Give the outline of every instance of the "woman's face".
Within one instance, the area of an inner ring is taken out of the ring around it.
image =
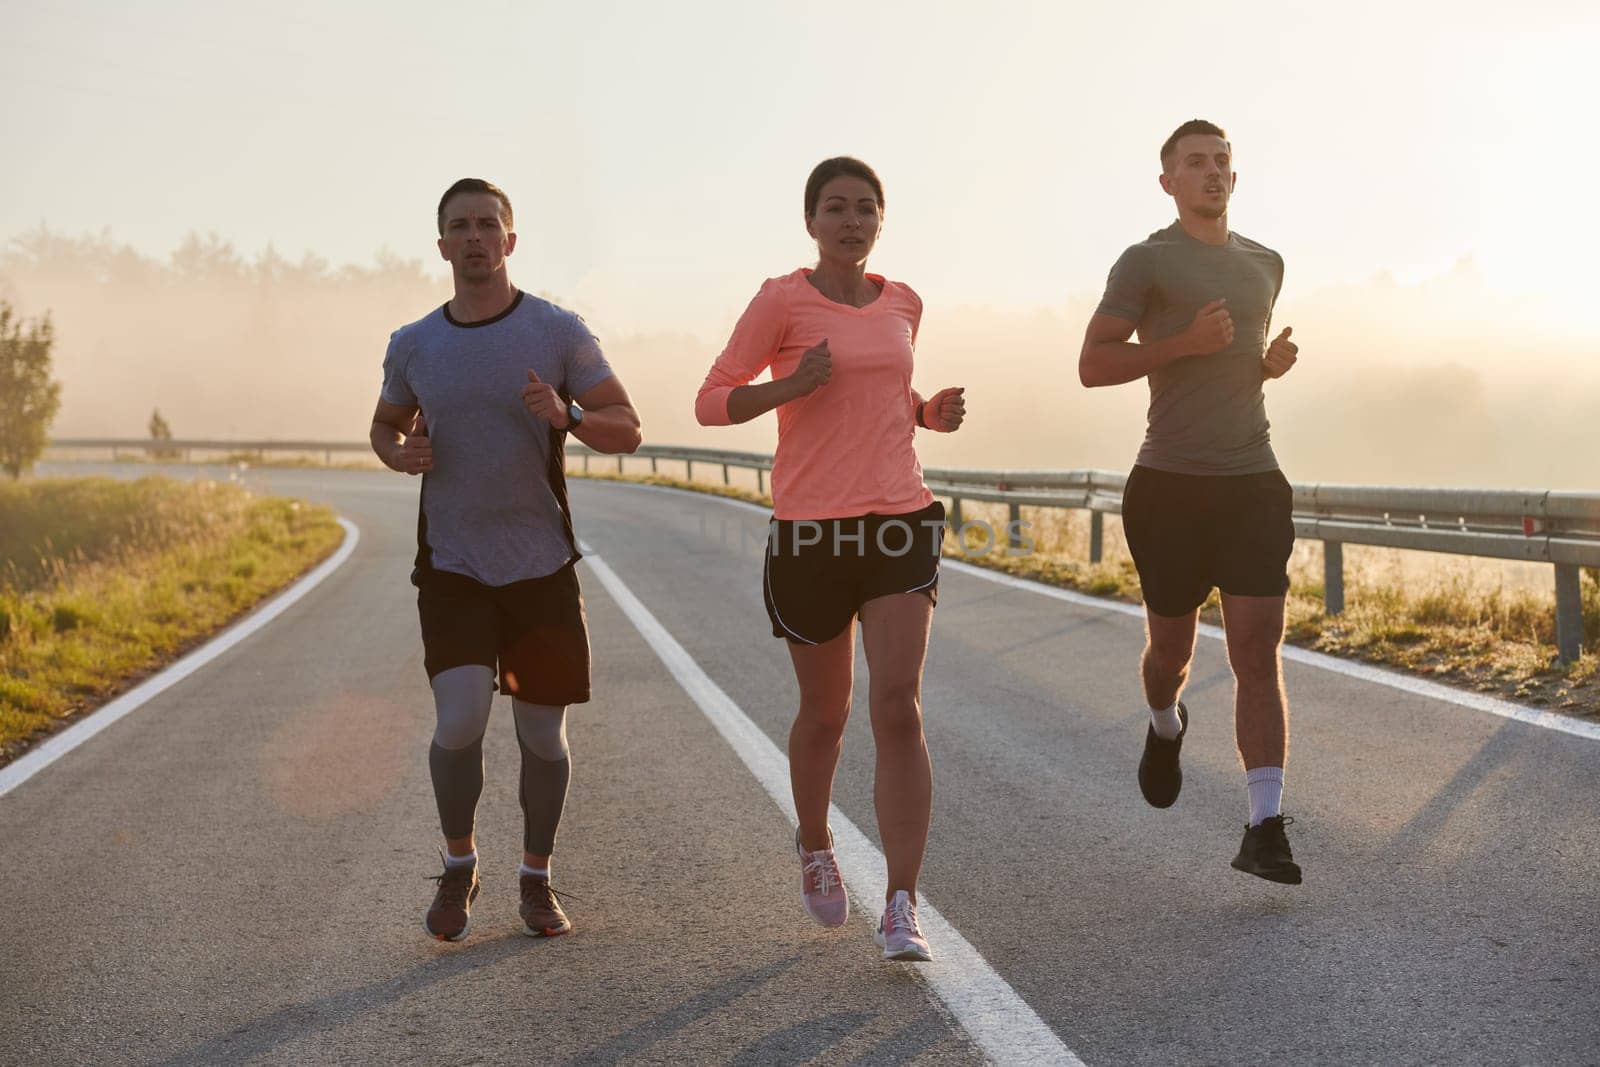
[[[817,243],[820,258],[861,263],[868,258],[876,242],[882,219],[881,206],[871,185],[859,177],[842,175],[827,182],[820,191],[814,214],[807,218],[807,230]]]

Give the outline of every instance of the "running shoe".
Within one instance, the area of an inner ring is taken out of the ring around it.
[[[915,902],[906,890],[897,890],[891,899],[875,932],[875,942],[882,950],[884,960],[931,961],[931,949],[921,930],[917,919]]]
[[[1284,827],[1294,822],[1293,818],[1280,815],[1266,819],[1258,825],[1246,828],[1239,852],[1230,864],[1234,869],[1282,884],[1299,885],[1302,881],[1301,869],[1293,860]]]
[[[1181,726],[1178,736],[1171,740],[1164,740],[1155,733],[1152,725],[1148,725],[1144,749],[1138,768],[1138,781],[1143,796],[1152,807],[1169,808],[1178,797],[1182,783],[1182,773],[1179,758],[1183,739],[1187,732],[1188,720],[1187,709],[1180,700],[1177,705]]]
[[[838,927],[846,922],[849,912],[848,898],[832,847],[807,853],[801,846],[798,828],[794,842],[802,867],[802,902],[807,913],[817,922],[827,927]],[[832,845],[831,829],[828,837]]]
[[[476,863],[452,866],[446,863],[441,874],[427,877],[439,885],[434,898],[424,917],[424,929],[431,937],[446,941],[461,941],[470,930],[470,908],[481,889]],[[439,856],[443,864],[444,858],[442,849]]]
[[[553,937],[569,933],[573,927],[562,906],[561,897],[550,885],[548,878],[539,875],[521,874],[520,879],[520,901],[519,912],[524,922],[524,934],[533,937]]]

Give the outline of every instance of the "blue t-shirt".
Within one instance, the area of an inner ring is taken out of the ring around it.
[[[422,476],[416,580],[430,568],[458,573],[493,587],[552,574],[578,557],[565,489],[563,434],[529,412],[521,399],[529,368],[568,400],[614,376],[595,338],[579,315],[519,291],[508,309],[491,319],[465,324],[452,319],[446,305],[393,333],[385,359],[381,398],[387,403],[421,408],[433,449],[433,470]]]

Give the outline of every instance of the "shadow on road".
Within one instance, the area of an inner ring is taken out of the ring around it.
[[[291,1004],[263,1017],[245,1023],[163,1063],[163,1067],[239,1062],[267,1053],[278,1046],[318,1032],[338,1030],[352,1018],[381,1008],[428,987],[527,953],[528,939],[519,931],[491,941],[476,942],[450,953],[419,962],[408,973],[301,1003]]]

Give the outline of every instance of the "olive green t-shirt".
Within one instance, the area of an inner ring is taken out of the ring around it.
[[[1112,268],[1097,312],[1134,322],[1140,343],[1157,341],[1184,331],[1204,305],[1225,297],[1234,328],[1234,341],[1216,354],[1181,358],[1151,372],[1147,435],[1137,459],[1139,465],[1176,473],[1207,475],[1253,474],[1278,468],[1270,443],[1262,386],[1262,367],[1273,308],[1282,284],[1283,260],[1275,251],[1233,232],[1225,245],[1215,246],[1197,240],[1175,223],[1126,250]]]

